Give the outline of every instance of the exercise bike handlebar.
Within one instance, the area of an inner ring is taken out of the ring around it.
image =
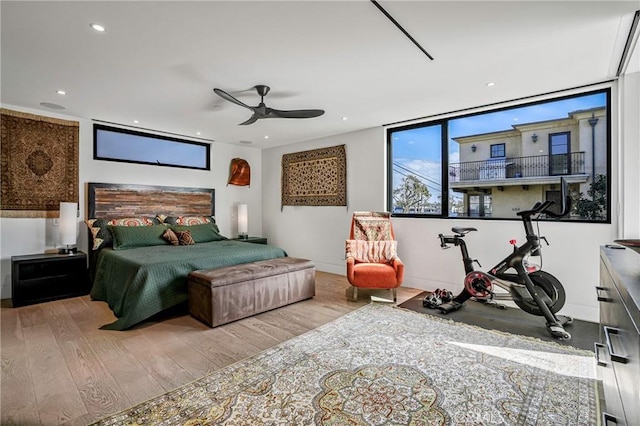
[[[553,218],[558,218],[566,216],[571,211],[571,197],[568,190],[568,184],[564,177],[560,177],[561,195],[561,212],[557,213],[549,209],[552,205],[556,204],[554,200],[549,200],[542,202],[538,202],[529,210],[521,211],[516,214],[524,218],[528,218],[536,214],[544,214]]]

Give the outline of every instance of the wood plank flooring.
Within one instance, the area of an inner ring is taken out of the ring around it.
[[[317,271],[315,298],[212,329],[193,318],[183,310],[160,316],[126,331],[99,330],[100,326],[116,320],[105,302],[90,301],[89,295],[12,309],[10,300],[3,300],[0,309],[1,396],[0,405],[0,425],[84,425],[169,391],[333,320],[367,303],[370,297],[362,290],[358,302],[350,302],[344,297],[349,285],[344,276]],[[402,287],[398,291],[398,303],[406,301],[421,291]]]

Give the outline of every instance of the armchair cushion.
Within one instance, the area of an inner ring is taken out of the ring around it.
[[[390,263],[397,258],[397,241],[393,240],[367,241],[365,240],[346,240],[346,258],[353,257],[356,262],[367,263]]]

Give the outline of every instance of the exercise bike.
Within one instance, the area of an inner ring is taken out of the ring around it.
[[[532,218],[538,218],[542,215],[554,218],[566,216],[570,212],[571,202],[566,181],[561,177],[561,186],[562,212],[558,214],[549,209],[555,201],[537,202],[532,209],[518,212],[524,225],[527,242],[518,247],[512,239],[513,252],[487,272],[476,271],[473,264],[477,263],[480,268],[478,260],[470,258],[464,238],[465,235],[478,229],[471,227],[452,227],[453,235],[439,235],[441,249],[448,249],[451,245],[460,247],[465,271],[464,289],[449,302],[441,304],[436,308],[445,314],[460,309],[466,301],[472,298],[479,302],[492,303],[504,308],[504,305],[497,304],[495,300],[511,300],[521,309],[529,314],[545,317],[547,329],[553,337],[562,340],[571,339],[571,334],[565,330],[564,326],[571,323],[573,318],[562,315],[555,315],[564,305],[566,296],[564,288],[558,279],[528,262],[529,256],[540,256],[541,250],[540,239],[548,243],[545,237],[540,237],[533,231]],[[497,293],[493,290],[495,285],[507,291]],[[509,274],[508,270],[516,270]]]

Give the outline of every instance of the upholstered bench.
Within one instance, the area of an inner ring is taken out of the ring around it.
[[[315,295],[315,265],[309,260],[290,257],[284,257],[214,269],[192,271],[188,278],[188,302],[191,315],[210,326],[214,327],[306,299],[311,298]]]

